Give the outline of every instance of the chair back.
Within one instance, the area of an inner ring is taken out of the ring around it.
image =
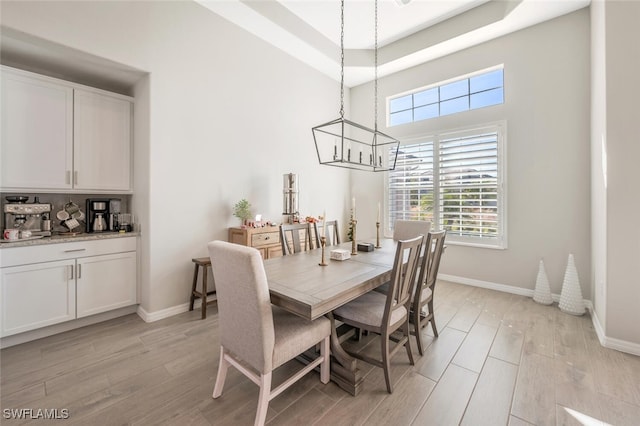
[[[322,227],[326,227],[325,233],[326,241],[326,246],[337,245],[341,243],[340,238],[338,224],[337,220],[333,220],[329,221],[323,222],[322,226],[318,226],[318,222],[314,222],[315,240],[316,244],[316,248],[321,246],[320,241],[320,237],[321,233],[319,232]]]
[[[261,255],[257,249],[221,241],[212,241],[208,245],[216,287],[220,336],[220,344],[260,372],[267,372],[272,370],[273,351],[275,342],[274,328],[268,284]]]
[[[396,220],[394,223],[393,241],[406,240],[414,238],[420,235],[426,236],[430,230],[431,226],[431,222],[422,220]]]
[[[303,224],[280,224],[280,237],[283,255],[298,253],[302,251],[309,250],[313,248],[311,237],[309,223]]]
[[[441,256],[443,252],[446,235],[446,230],[431,232],[427,233],[425,248],[425,253],[423,257],[417,284],[414,299],[418,304],[421,300],[422,291],[429,288],[433,291],[437,278]]]
[[[391,325],[391,320],[394,311],[404,307],[408,316],[410,305],[410,291],[413,287],[420,258],[420,254],[424,240],[423,234],[411,239],[398,241],[390,285],[387,295],[385,310],[383,318],[383,327],[387,327]]]

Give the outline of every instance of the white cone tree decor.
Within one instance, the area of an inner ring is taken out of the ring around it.
[[[550,287],[548,279],[543,260],[540,260],[539,267],[534,293],[533,300],[538,303],[546,305],[549,305],[553,303]]]
[[[568,260],[567,267],[565,272],[562,290],[559,303],[559,307],[562,312],[574,315],[583,315],[586,310],[582,294],[577,271],[575,266],[573,254],[570,254]]]

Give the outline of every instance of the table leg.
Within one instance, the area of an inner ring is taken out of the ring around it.
[[[339,337],[337,333],[336,322],[331,312],[326,315],[331,320],[331,353],[332,357],[331,368],[331,378],[339,387],[355,396],[360,392],[364,378],[360,370],[357,368],[356,359],[349,355],[342,347],[339,341]]]

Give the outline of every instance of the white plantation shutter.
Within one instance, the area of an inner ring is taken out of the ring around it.
[[[448,241],[506,248],[505,228],[505,216],[503,183],[504,177],[502,162],[504,147],[504,124],[474,130],[437,135],[418,141],[420,142],[399,146],[396,169],[387,174],[387,233],[393,232],[393,224],[397,219],[420,220],[432,220],[434,229],[447,229]]]
[[[395,170],[389,173],[389,185],[388,210],[391,225],[397,220],[433,220],[433,195],[434,191],[433,178],[433,141],[399,147]]]
[[[489,238],[497,238],[499,226],[498,217],[498,136],[497,132],[481,134],[465,137],[440,139],[439,148],[439,173],[440,179],[439,196],[439,213],[441,226],[448,231],[449,235],[453,234],[470,237]]]

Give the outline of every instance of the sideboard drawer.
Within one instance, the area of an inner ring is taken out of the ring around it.
[[[268,232],[262,233],[252,235],[251,242],[251,247],[261,247],[275,244],[279,244],[280,242],[279,232]]]

